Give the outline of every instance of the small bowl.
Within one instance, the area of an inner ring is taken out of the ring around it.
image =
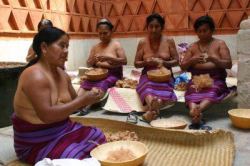
[[[187,123],[185,121],[177,119],[156,119],[158,120],[154,120],[150,122],[150,125],[153,127],[167,129],[184,129],[187,125]]]
[[[85,72],[86,77],[87,75],[87,80],[92,81],[99,81],[105,79],[108,75],[108,69],[96,68],[92,69],[91,69]]]
[[[231,109],[233,110],[229,110],[228,113],[233,125],[236,127],[244,129],[250,129],[250,109]]]
[[[145,144],[142,143],[137,141],[114,141],[116,142],[112,142],[104,144],[103,144],[97,147],[91,151],[90,155],[100,161],[102,166],[138,166],[142,164],[143,164],[144,161],[148,152],[148,149]],[[121,149],[121,148],[128,149],[132,151],[134,153],[135,157],[135,158],[131,160],[127,160],[122,162],[116,162],[107,160],[110,151],[113,151]]]
[[[159,69],[154,69],[156,70],[151,70],[147,72],[147,76],[150,81],[157,82],[161,82],[159,83],[164,82],[168,82],[171,78],[171,72],[168,70],[167,70],[163,72]]]

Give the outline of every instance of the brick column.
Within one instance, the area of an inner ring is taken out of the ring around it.
[[[240,25],[240,30],[238,31],[237,38],[237,53],[239,62],[238,65],[238,84],[237,88],[238,94],[238,107],[241,108],[250,108],[250,15],[247,20],[242,21]]]

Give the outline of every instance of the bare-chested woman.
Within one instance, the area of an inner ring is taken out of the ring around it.
[[[158,83],[148,80],[147,75],[147,71],[154,69],[156,69],[160,64],[167,68],[171,70],[171,67],[178,65],[178,55],[175,44],[173,40],[167,37],[162,35],[162,31],[164,27],[165,22],[163,18],[158,14],[153,14],[148,16],[146,21],[147,25],[148,35],[146,38],[141,40],[138,45],[134,64],[136,68],[143,68],[142,74],[140,78],[139,84],[136,89],[139,95],[142,102],[147,105],[147,109],[145,114],[143,116],[146,121],[150,121],[157,118],[159,113],[159,109],[165,105],[175,102],[177,98],[173,90],[173,78],[170,82]]]
[[[182,69],[190,71],[192,75],[209,74],[213,81],[214,82],[211,88],[208,88],[197,91],[192,84],[191,80],[189,84],[185,96],[185,101],[188,106],[190,110],[190,114],[192,118],[192,125],[190,125],[190,128],[199,128],[201,122],[202,114],[200,114],[212,104],[219,102],[230,93],[230,89],[227,86],[225,80],[227,75],[225,69],[229,69],[232,67],[232,63],[230,53],[228,48],[225,42],[221,40],[212,37],[215,27],[214,22],[212,18],[208,16],[202,16],[196,20],[194,24],[194,28],[199,38],[199,40],[191,45],[183,60],[181,64]]]
[[[122,78],[123,77],[123,73],[122,66],[127,64],[127,61],[124,50],[121,46],[121,44],[117,41],[112,40],[112,35],[113,25],[107,19],[103,19],[98,22],[97,27],[97,28],[101,42],[96,45],[91,49],[89,57],[87,61],[88,66],[96,68],[104,68],[109,70],[109,73],[107,78],[103,80],[99,81],[84,81],[78,93],[80,95],[86,91],[92,90],[93,89],[97,89],[101,90],[103,96],[107,89],[115,85],[116,81]]]
[[[47,158],[55,159],[62,158],[71,158],[82,159],[89,156],[90,151],[97,145],[89,142],[89,140],[96,141],[97,143],[101,143],[105,142],[105,135],[98,129],[93,127],[83,126],[81,124],[70,121],[69,116],[79,108],[94,103],[100,99],[100,95],[98,91],[87,92],[80,96],[77,96],[73,88],[69,77],[63,69],[65,61],[67,60],[68,53],[69,37],[64,31],[54,27],[50,27],[42,30],[34,37],[33,44],[33,48],[37,56],[29,63],[27,68],[22,73],[19,80],[14,100],[14,113],[12,117],[12,120],[14,132],[14,146],[18,158],[23,161],[33,165],[40,160]]]

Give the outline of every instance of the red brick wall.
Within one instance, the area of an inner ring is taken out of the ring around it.
[[[217,33],[224,34],[236,33],[239,27],[240,21],[246,18],[250,11],[250,0],[0,0],[0,36],[12,36],[31,37],[35,32],[36,34],[37,25],[41,18],[47,18],[52,20],[54,25],[63,29],[73,36],[81,38],[96,36],[96,28],[95,28],[97,20],[103,17],[107,17],[112,21],[115,26],[116,32],[116,36],[124,37],[133,36],[140,36],[145,34],[145,20],[146,16],[153,12],[157,12],[164,16],[167,23],[164,32],[170,35],[182,35],[193,34],[192,25],[195,19],[201,15],[208,14],[212,16],[215,20]]]

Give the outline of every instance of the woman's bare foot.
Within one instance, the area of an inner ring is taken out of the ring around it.
[[[192,118],[192,123],[197,124],[199,124],[201,122],[202,116],[201,111],[198,107],[196,108],[195,108],[191,110],[190,111],[190,115]]]
[[[151,121],[156,119],[158,115],[155,111],[153,111],[149,110],[145,112],[142,116],[142,117],[145,121],[149,123],[150,121],[151,123]]]

